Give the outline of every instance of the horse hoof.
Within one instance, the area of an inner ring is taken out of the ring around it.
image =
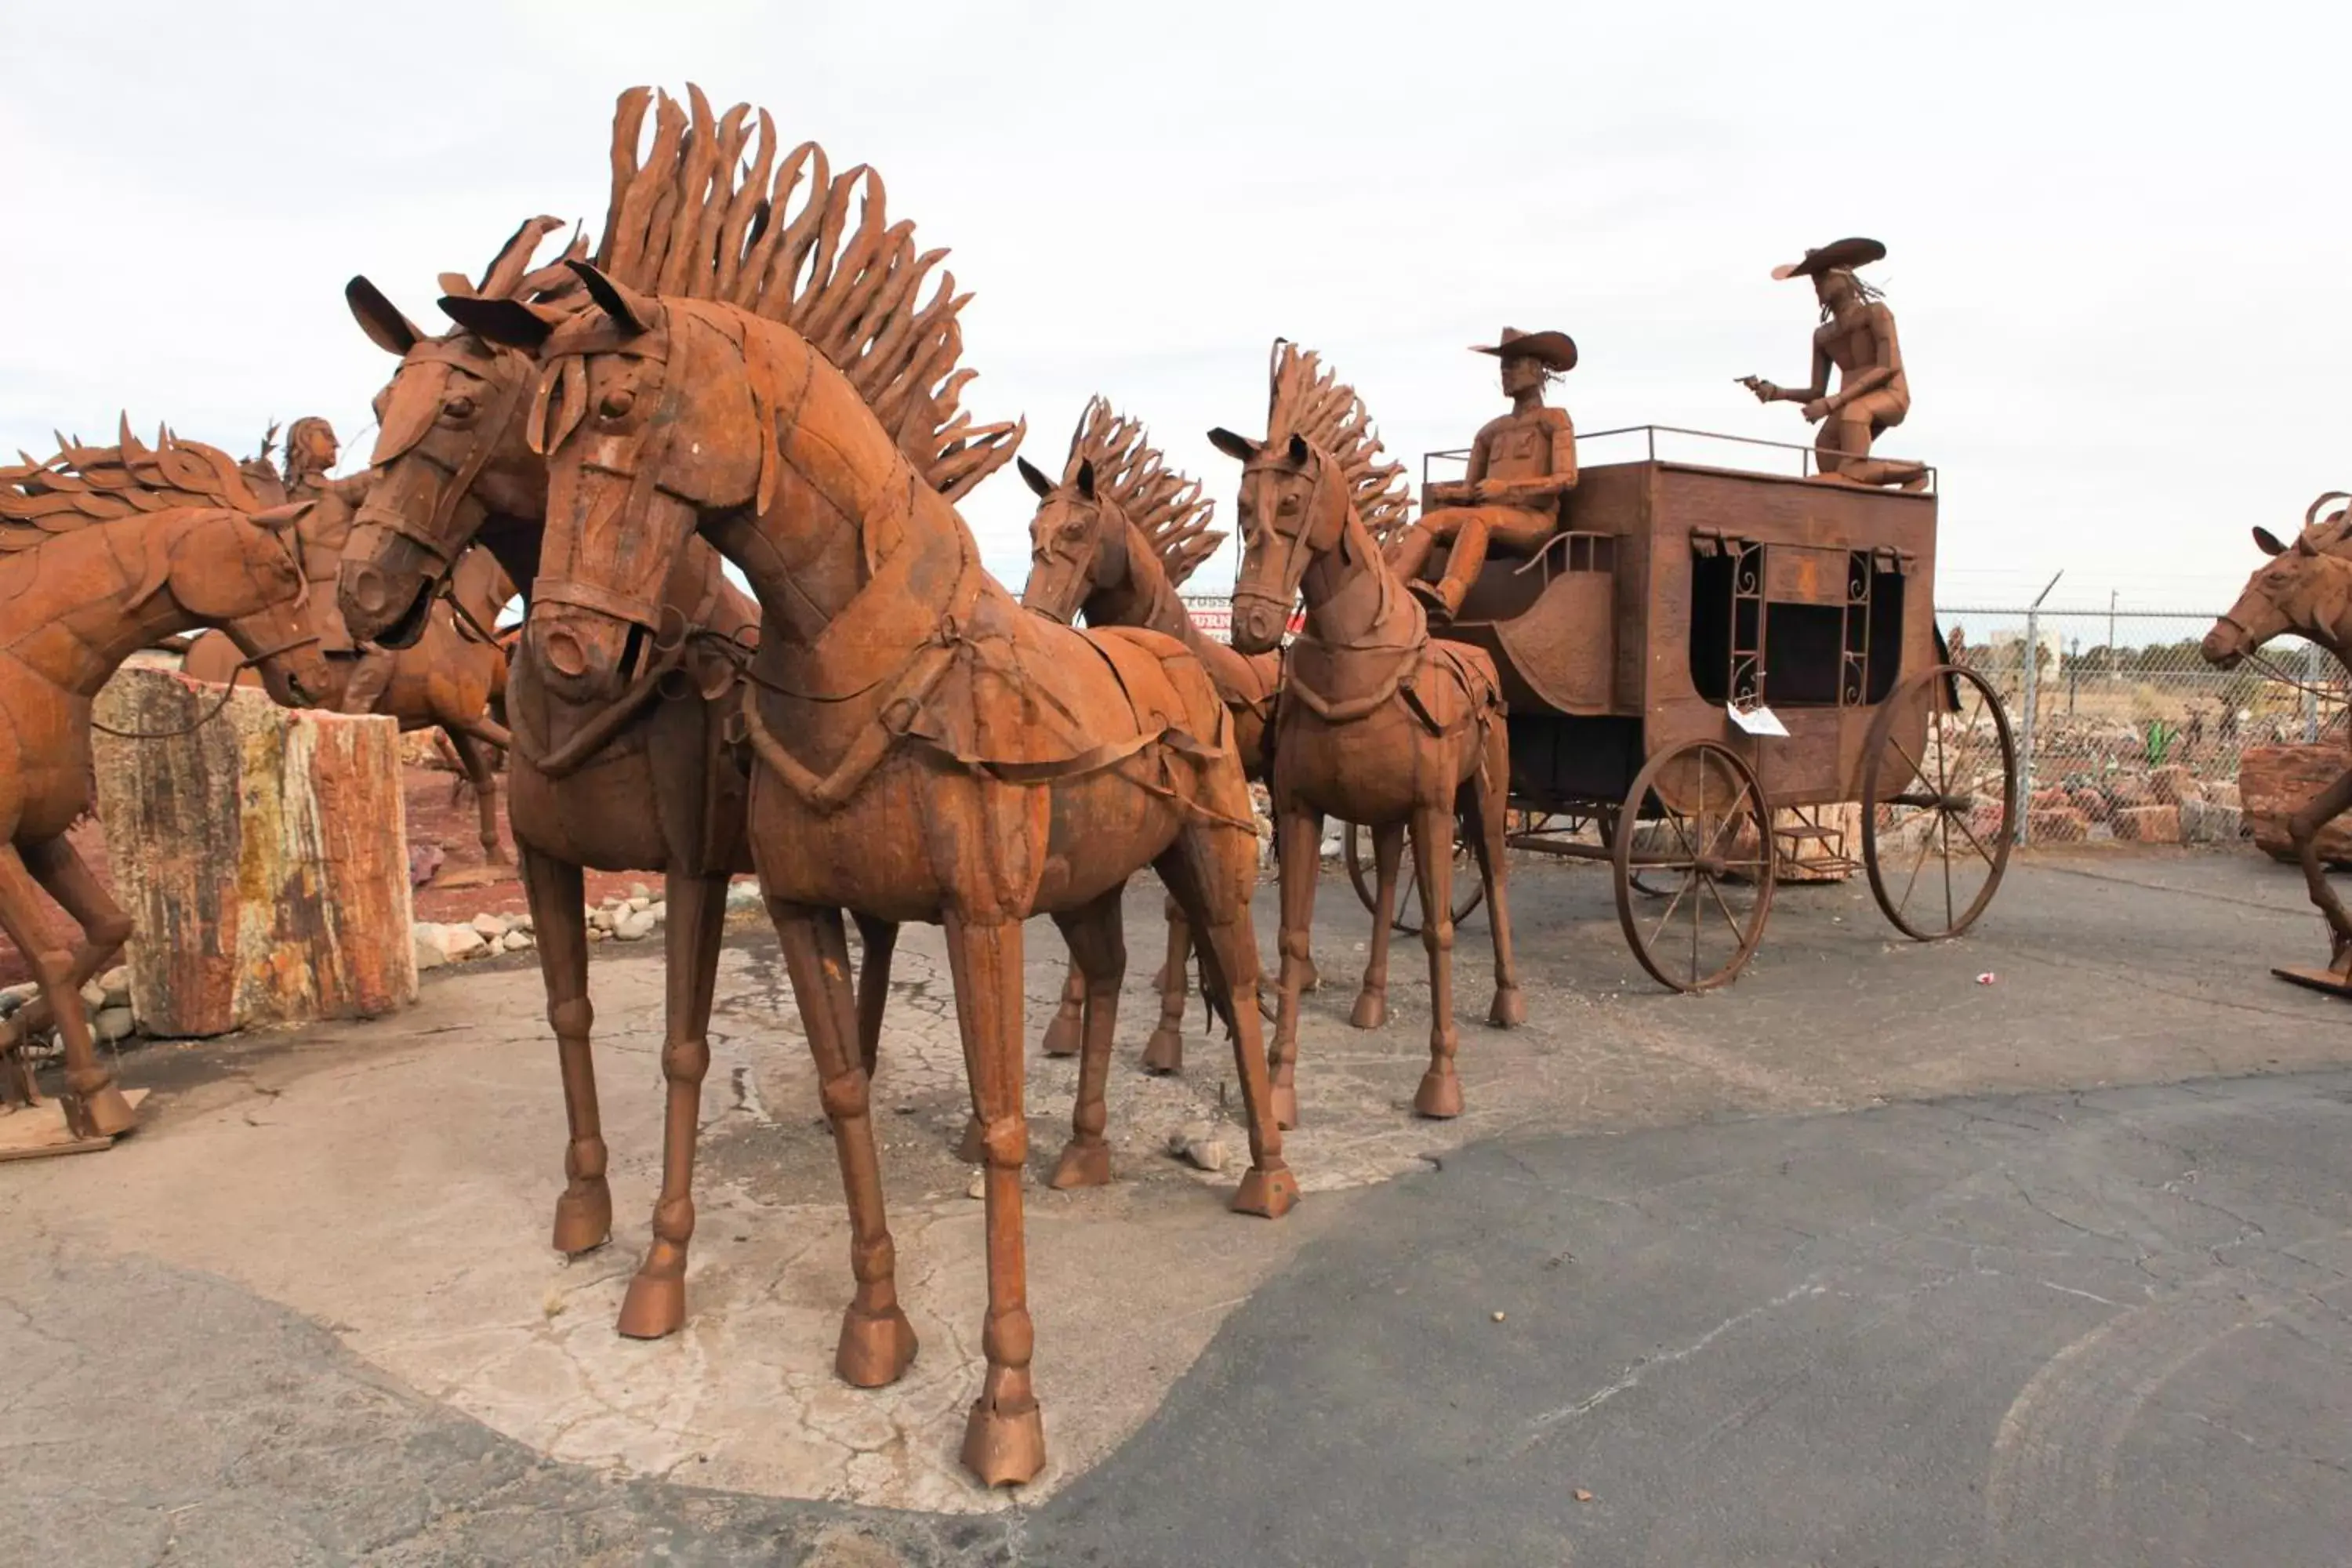
[[[1025,1484],[1044,1468],[1045,1458],[1041,1411],[1033,1399],[1021,1410],[1008,1412],[996,1407],[983,1396],[971,1409],[961,1453],[962,1463],[983,1485],[991,1487]]]
[[[1458,1077],[1449,1068],[1442,1072],[1433,1067],[1425,1073],[1414,1100],[1415,1112],[1425,1118],[1443,1120],[1459,1116],[1465,1108]]]
[[[966,1164],[977,1165],[984,1163],[986,1156],[984,1134],[976,1117],[968,1121],[957,1152],[958,1160]]]
[[[683,1276],[661,1277],[639,1273],[631,1279],[617,1321],[617,1331],[624,1337],[645,1340],[665,1338],[683,1326],[686,1316],[686,1300]]]
[[[1384,993],[1366,990],[1360,993],[1354,1005],[1349,1020],[1351,1026],[1362,1030],[1377,1029],[1386,1023],[1387,1012]]]
[[[85,1096],[66,1095],[63,1105],[69,1129],[81,1138],[110,1138],[134,1131],[138,1124],[136,1115],[116,1085],[110,1083]]]
[[[1181,1071],[1183,1054],[1182,1037],[1179,1029],[1161,1025],[1150,1036],[1141,1058],[1142,1070],[1154,1075],[1173,1075]]]
[[[1272,1088],[1270,1097],[1270,1110],[1276,1126],[1285,1131],[1295,1129],[1300,1124],[1295,1087],[1291,1085],[1276,1085]]]
[[[1045,1030],[1041,1047],[1044,1055],[1049,1058],[1071,1058],[1080,1054],[1082,1040],[1081,1020],[1079,1016],[1057,1011]]]
[[[1517,1027],[1527,1021],[1527,1007],[1523,993],[1517,985],[1497,988],[1488,1017],[1489,1026],[1500,1028]]]
[[[895,1383],[917,1358],[918,1338],[901,1310],[894,1306],[886,1314],[863,1315],[854,1307],[845,1311],[836,1353],[836,1373],[844,1382],[860,1388],[877,1388]]]
[[[612,1209],[609,1188],[602,1179],[569,1189],[558,1198],[553,1230],[553,1247],[568,1256],[579,1256],[602,1247],[610,1239]]]
[[[1074,1139],[1062,1153],[1049,1184],[1055,1191],[1109,1184],[1111,1177],[1108,1143],[1099,1140]]]
[[[1285,1165],[1276,1165],[1271,1168],[1254,1167],[1245,1173],[1229,1207],[1234,1212],[1277,1219],[1287,1214],[1297,1204],[1300,1195],[1294,1173]]]

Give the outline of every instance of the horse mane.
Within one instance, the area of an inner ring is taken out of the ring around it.
[[[1297,435],[1330,456],[1339,466],[1358,516],[1378,543],[1386,546],[1411,521],[1411,487],[1403,464],[1389,462],[1368,411],[1352,387],[1336,381],[1336,373],[1323,366],[1318,354],[1277,339],[1271,368],[1267,440],[1270,445]]]
[[[955,293],[952,273],[941,272],[927,299],[917,298],[946,250],[916,251],[911,220],[890,223],[880,174],[862,164],[834,175],[823,148],[808,141],[781,155],[772,118],[759,110],[755,146],[747,103],[715,117],[702,90],[689,84],[686,104],[641,86],[621,93],[614,118],[609,209],[593,259],[600,271],[645,293],[718,301],[790,327],[841,370],[928,483],[954,501],[1013,457],[1026,421],[978,424],[959,407],[961,390],[977,373],[959,367],[962,346],[958,316],[971,295]],[[655,117],[650,146],[638,150],[648,107]]]
[[[1165,468],[1162,454],[1150,443],[1148,432],[1139,421],[1115,414],[1108,401],[1099,395],[1089,400],[1072,437],[1062,482],[1074,483],[1080,462],[1092,462],[1097,497],[1111,501],[1146,540],[1160,561],[1171,588],[1181,586],[1227,537],[1226,532],[1211,529],[1215,502],[1202,496],[1201,481]]]
[[[21,464],[0,468],[0,554],[28,549],[52,538],[90,524],[140,514],[189,507],[226,507],[255,512],[272,503],[254,490],[255,481],[229,454],[205,444],[180,439],[164,427],[152,447],[142,444],[132,433],[125,415],[117,445],[99,447],[58,436],[58,453],[43,462],[20,452]]]

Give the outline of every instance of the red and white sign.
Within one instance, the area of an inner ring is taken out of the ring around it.
[[[1231,599],[1224,597],[1188,596],[1183,601],[1195,626],[1211,637],[1230,642],[1232,624]],[[1305,619],[1303,609],[1294,611],[1286,632],[1286,640],[1297,635],[1303,630]]]

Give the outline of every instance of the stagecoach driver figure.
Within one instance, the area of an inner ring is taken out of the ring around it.
[[[1559,531],[1563,500],[1578,480],[1574,435],[1568,414],[1543,403],[1544,385],[1576,366],[1578,354],[1572,339],[1557,330],[1527,333],[1506,327],[1498,342],[1472,350],[1499,358],[1502,391],[1512,399],[1512,411],[1485,425],[1475,438],[1464,481],[1429,485],[1423,515],[1390,549],[1388,561],[1439,617],[1451,620],[1482,566],[1491,544],[1517,555],[1533,555]],[[1434,584],[1421,580],[1435,547],[1442,543],[1451,546],[1444,577]]]

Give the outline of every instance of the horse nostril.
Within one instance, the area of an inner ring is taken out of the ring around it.
[[[575,679],[586,673],[589,666],[585,648],[573,635],[559,628],[549,632],[542,642],[542,652],[551,668],[561,676]]]
[[[365,569],[355,574],[352,586],[352,597],[362,609],[371,614],[381,613],[388,605],[388,595],[382,574],[373,569]]]

